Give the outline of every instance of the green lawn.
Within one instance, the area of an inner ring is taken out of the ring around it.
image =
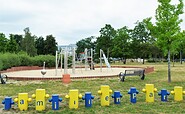
[[[16,98],[18,93],[25,92],[29,93],[29,97],[35,93],[36,88],[41,88],[46,89],[46,94],[47,92],[50,96],[53,94],[59,94],[63,100],[60,104],[60,110],[56,111],[51,111],[51,103],[47,102],[46,110],[41,112],[35,111],[35,106],[33,100],[29,105],[28,111],[20,111],[17,109],[17,105],[13,105],[11,111],[6,111],[2,110],[4,105],[0,104],[0,113],[58,113],[70,113],[74,114],[78,113],[93,114],[103,114],[112,113],[116,114],[123,113],[185,113],[185,100],[179,102],[174,101],[174,96],[170,95],[168,98],[168,102],[161,102],[159,96],[155,92],[155,103],[145,103],[145,93],[142,93],[142,90],[145,86],[145,84],[154,84],[155,88],[159,91],[164,88],[168,90],[169,92],[173,90],[175,86],[181,86],[185,89],[185,65],[176,63],[174,67],[171,67],[172,73],[172,82],[170,83],[167,82],[167,64],[147,64],[145,65],[132,65],[135,66],[154,66],[155,72],[146,75],[145,81],[140,80],[139,77],[127,77],[124,83],[119,81],[118,78],[93,79],[84,79],[72,80],[71,84],[66,85],[59,81],[17,81],[13,84],[0,85],[0,103],[4,98],[6,96],[11,96],[12,98]],[[83,96],[85,92],[91,91],[94,97],[92,108],[85,108],[85,104],[83,100],[79,100],[79,109],[69,109],[68,104],[68,100],[64,97],[68,93],[70,89],[79,89],[79,91]],[[121,100],[121,105],[115,105],[112,98],[109,100],[111,101],[110,106],[106,107],[100,107],[100,97],[97,92],[100,88],[101,85],[109,85],[113,91],[119,90],[123,96]],[[139,94],[137,96],[137,103],[135,104],[130,103],[130,97],[127,93],[130,87],[135,87],[139,90]],[[183,98],[185,99],[185,94]]]

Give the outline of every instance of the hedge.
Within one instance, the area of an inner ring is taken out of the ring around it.
[[[43,66],[44,61],[46,63],[46,67],[54,67],[55,65],[55,56],[49,55],[37,55],[39,56],[32,57],[33,65],[38,66]]]
[[[46,67],[55,67],[55,56],[49,55],[40,55],[33,57],[31,57],[25,53],[20,53],[16,54],[12,53],[0,53],[0,70],[5,70],[12,67],[19,66],[43,66],[43,62],[45,61],[46,63]]]

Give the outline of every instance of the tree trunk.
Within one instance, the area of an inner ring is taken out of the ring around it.
[[[124,58],[124,64],[126,64],[126,55]]]
[[[182,50],[180,50],[180,62],[182,65]]]
[[[171,82],[171,77],[170,64],[170,50],[168,50],[168,82]]]
[[[174,66],[174,61],[175,63],[174,57],[174,53],[173,56],[173,68]]]
[[[122,57],[122,61],[124,65],[125,63],[125,58]]]
[[[143,65],[145,62],[144,63],[145,60],[143,56],[143,58]]]

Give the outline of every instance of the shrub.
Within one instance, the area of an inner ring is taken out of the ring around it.
[[[21,64],[20,60],[16,54],[6,53],[2,54],[1,52],[0,57],[0,59],[2,62],[3,67],[2,67],[1,71],[2,70],[15,66],[19,66]]]
[[[33,61],[32,61],[31,57],[26,54],[20,54],[18,55],[21,63],[20,65],[23,66],[29,66],[33,65]]]
[[[55,65],[55,56],[49,55],[37,55],[39,56],[32,57],[33,63],[33,65],[37,66],[41,66],[39,67],[43,66],[44,61],[46,63],[46,67],[54,67]]]
[[[51,55],[39,55],[34,57],[30,57],[30,56],[23,52],[17,54],[11,53],[0,53],[0,70],[5,70],[12,67],[17,66],[38,66],[42,67],[44,62],[46,63],[46,67],[55,67],[55,56]],[[68,59],[68,67],[71,67],[72,63],[72,59],[70,56]]]

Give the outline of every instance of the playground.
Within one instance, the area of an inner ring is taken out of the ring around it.
[[[124,65],[113,65],[109,63],[107,58],[102,50],[100,50],[100,64],[95,64],[93,60],[93,53],[92,48],[89,55],[86,48],[83,57],[84,63],[76,64],[80,62],[75,60],[76,56],[74,49],[72,50],[66,50],[59,52],[56,51],[56,68],[47,68],[45,62],[43,63],[43,67],[31,66],[13,67],[3,72],[1,76],[7,75],[9,81],[0,85],[1,87],[0,100],[3,102],[0,106],[0,113],[57,113],[55,112],[64,113],[134,113],[147,113],[151,112],[156,113],[183,113],[184,111],[178,109],[178,107],[185,108],[183,99],[185,91],[183,91],[184,83],[183,84],[184,79],[182,75],[184,66],[178,63],[172,70],[176,74],[173,78],[173,82],[169,84],[166,80],[166,67],[163,63],[153,64],[148,63],[144,65],[140,63],[132,63],[126,66]],[[68,63],[69,56],[72,56],[72,63]],[[68,81],[63,81],[66,80],[66,76],[68,76]],[[73,65],[68,68],[69,64]],[[177,92],[181,94],[176,95]],[[62,62],[63,58],[65,62]]]
[[[0,113],[75,113],[93,113],[101,113],[99,114],[108,113],[147,113],[151,112],[156,113],[184,113],[184,111],[177,108],[181,107],[184,110],[184,102],[183,98],[185,93],[183,90],[184,84],[183,71],[184,65],[178,64],[172,68],[173,74],[173,82],[169,84],[166,80],[166,74],[167,68],[164,63],[152,64],[148,63],[144,65],[140,63],[131,63],[127,65],[110,64],[102,49],[100,49],[100,64],[95,64],[93,60],[93,49],[85,49],[84,53],[80,59],[80,61],[76,61],[75,49],[70,50],[66,50],[56,51],[56,61],[55,59],[56,67],[54,68],[47,68],[46,63],[43,61],[43,67],[33,66],[27,66],[13,67],[2,72],[1,77],[1,82],[5,77],[5,73],[8,78],[5,85],[4,81],[0,86],[0,100],[3,102],[0,105]],[[72,58],[71,64],[67,59]],[[180,95],[175,95],[176,92],[180,92]],[[165,99],[161,99],[163,95]],[[90,100],[89,102],[86,97]]]
[[[17,97],[18,93],[28,93],[30,98],[35,92],[35,90],[40,88],[45,89],[47,94],[49,94],[51,99],[52,94],[57,94],[64,100],[59,104],[60,109],[56,111],[52,110],[50,102],[47,102],[45,111],[35,111],[35,104],[34,100],[30,102],[27,111],[20,111],[15,103],[9,111],[3,110],[3,104],[0,104],[0,113],[58,113],[88,113],[92,114],[97,113],[126,113],[178,113],[184,113],[184,106],[185,100],[179,101],[174,101],[174,95],[169,95],[167,102],[161,102],[160,98],[157,94],[160,90],[164,88],[168,90],[169,92],[174,90],[174,86],[180,86],[184,88],[185,86],[184,82],[185,80],[184,76],[185,72],[183,69],[185,68],[184,65],[176,64],[175,67],[172,67],[172,82],[168,84],[166,74],[167,68],[166,64],[160,64],[134,65],[128,65],[130,66],[145,67],[150,66],[154,66],[155,70],[153,73],[146,74],[145,80],[142,80],[135,76],[126,78],[125,82],[120,82],[118,77],[105,78],[101,78],[85,79],[84,78],[76,80],[77,79],[72,79],[72,82],[68,84],[63,84],[61,80],[51,80],[23,81],[9,80],[15,83],[5,84],[1,84],[0,87],[1,92],[0,97],[1,102],[6,96],[11,96],[13,99]],[[86,108],[82,99],[79,99],[79,104],[78,109],[69,109],[69,100],[65,98],[71,89],[78,89],[80,94],[84,95],[86,91],[87,92],[91,92],[94,97],[91,108]],[[114,100],[110,97],[110,105],[105,107],[100,105],[100,96],[98,95],[98,91],[101,85],[109,85],[112,91],[119,91],[123,96],[120,101],[120,105],[114,104]],[[155,97],[154,102],[148,104],[145,100],[145,93],[142,92],[142,89],[145,88],[145,84],[154,84],[154,87],[157,88],[157,92],[154,93]],[[137,95],[137,103],[134,104],[130,103],[129,93],[127,93],[130,87],[136,87],[139,92]],[[36,70],[39,74],[41,70]],[[106,67],[105,71],[108,69]]]
[[[103,51],[103,50],[100,49],[100,63],[95,65],[93,55],[94,53],[92,49],[85,49],[83,54],[79,56],[80,61],[76,61],[77,55],[76,57],[75,48],[71,49],[66,48],[65,50],[57,51],[56,52],[55,68],[46,68],[45,62],[43,63],[43,67],[32,66],[15,67],[11,68],[4,72],[8,75],[8,79],[21,80],[52,80],[65,78],[64,77],[65,74],[69,74],[71,79],[82,78],[100,78],[117,77],[120,72],[125,72],[125,70],[142,70],[140,69],[148,70],[146,69],[148,68],[130,66],[132,67],[122,66],[111,66],[108,60]],[[72,58],[71,63],[68,61],[70,57]],[[84,63],[81,61],[84,60]],[[68,66],[70,65],[71,67]],[[147,71],[145,72],[148,73]]]

